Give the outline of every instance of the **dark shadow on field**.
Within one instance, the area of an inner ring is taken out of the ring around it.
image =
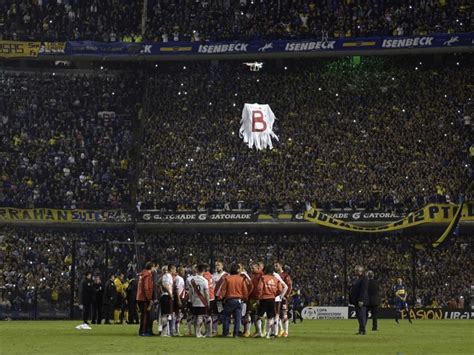
[[[171,341],[194,340],[198,340],[199,343],[203,341],[220,341],[232,343],[236,341],[243,341],[251,343],[254,342],[265,342],[272,343],[279,342],[286,343],[296,341],[307,341],[309,337],[305,336],[296,335],[289,338],[276,338],[272,339],[258,338],[253,338],[237,337],[239,338],[217,336],[203,339],[202,340],[193,336],[175,337],[162,337],[157,335],[149,337],[141,337],[133,333],[118,333],[114,332],[106,333],[101,332],[97,333],[90,331],[86,332],[64,334],[67,336],[74,336],[111,337],[130,338],[134,337],[138,339],[144,339],[145,342],[148,339],[153,339],[161,341]],[[320,340],[329,341],[341,341],[341,337],[331,337],[323,336],[319,337],[316,333],[311,339],[316,341]]]

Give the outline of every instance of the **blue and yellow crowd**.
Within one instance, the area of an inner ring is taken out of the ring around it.
[[[149,0],[144,8],[143,1],[117,0],[5,0],[0,3],[0,40],[33,40],[52,41],[79,40],[139,42],[146,39],[163,42],[261,38],[268,39],[318,37],[360,37],[388,35],[394,36],[468,32],[472,31],[472,4],[466,0],[418,0],[407,2],[391,0],[387,1],[368,1],[364,2],[351,0],[338,1],[290,0],[271,1],[189,0]]]

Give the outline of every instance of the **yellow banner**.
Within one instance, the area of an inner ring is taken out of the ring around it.
[[[127,216],[120,210],[84,210],[80,209],[72,210],[65,210],[41,208],[29,209],[5,208],[0,208],[0,221],[19,222],[90,222],[117,222],[125,220]]]
[[[30,57],[37,57],[40,51],[41,43],[39,42],[32,42],[10,41],[0,41],[0,58],[7,58]]]
[[[432,242],[432,247],[435,248],[442,244],[446,238],[450,236],[459,224],[462,214],[464,207],[464,203],[461,203],[461,204],[460,208],[456,211],[455,215],[452,219],[448,227],[440,237],[433,243]]]
[[[410,213],[403,219],[380,226],[371,227],[360,226],[334,218],[316,209],[312,209],[306,212],[304,218],[306,220],[326,227],[349,231],[371,233],[390,232],[403,229],[430,223],[439,223],[446,224],[451,223],[459,208],[459,205],[437,204],[431,204],[415,212]],[[461,221],[474,221],[474,202],[468,202],[463,205],[461,217]]]

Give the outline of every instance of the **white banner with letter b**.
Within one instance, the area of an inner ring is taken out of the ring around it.
[[[239,132],[239,136],[243,138],[244,142],[252,149],[255,145],[256,150],[262,150],[266,148],[273,149],[272,138],[278,140],[278,138],[273,131],[273,125],[276,119],[274,114],[269,105],[265,104],[251,104],[245,103],[242,113],[241,126]]]

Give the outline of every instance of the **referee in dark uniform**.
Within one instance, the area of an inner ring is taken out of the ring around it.
[[[378,307],[381,303],[379,291],[379,286],[378,281],[374,279],[374,272],[370,270],[367,272],[368,284],[368,292],[369,302],[367,308],[367,312],[370,312],[372,317],[372,331],[378,331],[378,322],[377,324],[378,316]]]

